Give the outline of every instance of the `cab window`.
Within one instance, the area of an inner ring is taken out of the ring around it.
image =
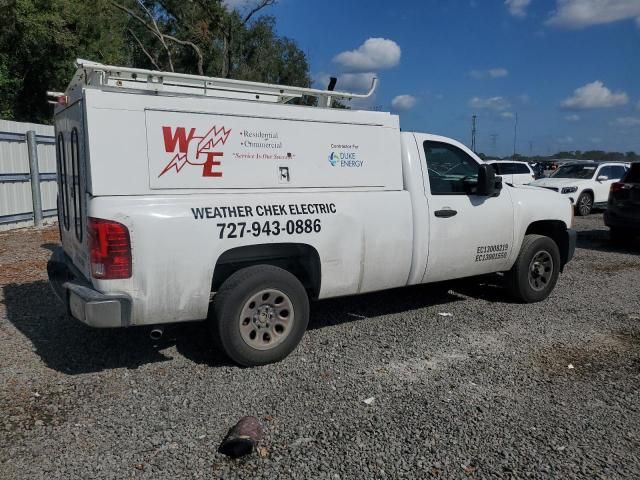
[[[424,149],[429,180],[431,194],[436,195],[462,195],[467,194],[466,182],[477,180],[479,166],[477,162],[462,150],[452,145],[439,142],[425,141],[423,145]]]

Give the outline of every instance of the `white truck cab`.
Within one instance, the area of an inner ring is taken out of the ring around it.
[[[508,291],[523,303],[543,300],[550,294],[564,265],[572,258],[575,246],[571,204],[554,191],[503,184],[494,171],[465,146],[446,137],[400,131],[399,118],[389,113],[329,108],[333,98],[350,99],[353,94],[116,67],[78,60],[78,70],[55,111],[58,152],[59,214],[62,248],[53,254],[48,266],[51,283],[73,317],[94,327],[127,327],[209,319],[214,341],[232,360],[243,365],[259,365],[282,359],[296,347],[308,325],[309,301],[504,271]],[[319,107],[293,105],[291,100],[305,96],[316,96]]]

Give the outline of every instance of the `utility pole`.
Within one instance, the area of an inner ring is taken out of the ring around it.
[[[529,150],[530,156],[532,156],[533,148],[533,142],[531,141],[529,141]]]
[[[514,132],[514,136],[513,155],[514,160],[516,156],[517,134],[518,118],[518,113],[516,111],[515,117]]]
[[[472,137],[471,148],[474,153],[476,153],[476,122],[477,116],[474,114],[472,117]]]

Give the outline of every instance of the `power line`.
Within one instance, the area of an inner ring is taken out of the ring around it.
[[[471,148],[474,153],[476,152],[476,122],[477,116],[474,114],[472,117],[472,135]]]
[[[517,135],[518,118],[518,114],[517,111],[515,115],[514,131],[514,135],[513,154],[514,159],[516,156]]]

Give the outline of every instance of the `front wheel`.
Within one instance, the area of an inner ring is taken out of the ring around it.
[[[211,324],[212,333],[216,342],[231,360],[243,366],[256,366],[280,361],[292,352],[300,341],[307,327],[309,315],[309,302],[306,290],[297,278],[286,270],[268,265],[258,265],[242,269],[234,273],[224,282],[214,298],[214,317]]]
[[[576,213],[581,216],[586,216],[590,214],[593,207],[593,202],[594,202],[593,198],[591,194],[587,192],[584,192],[580,194],[576,203]]]
[[[560,257],[558,245],[549,237],[531,234],[525,236],[518,258],[512,268],[505,276],[506,284],[511,294],[517,299],[527,303],[531,303],[541,301],[547,298],[556,284],[560,270]]]

